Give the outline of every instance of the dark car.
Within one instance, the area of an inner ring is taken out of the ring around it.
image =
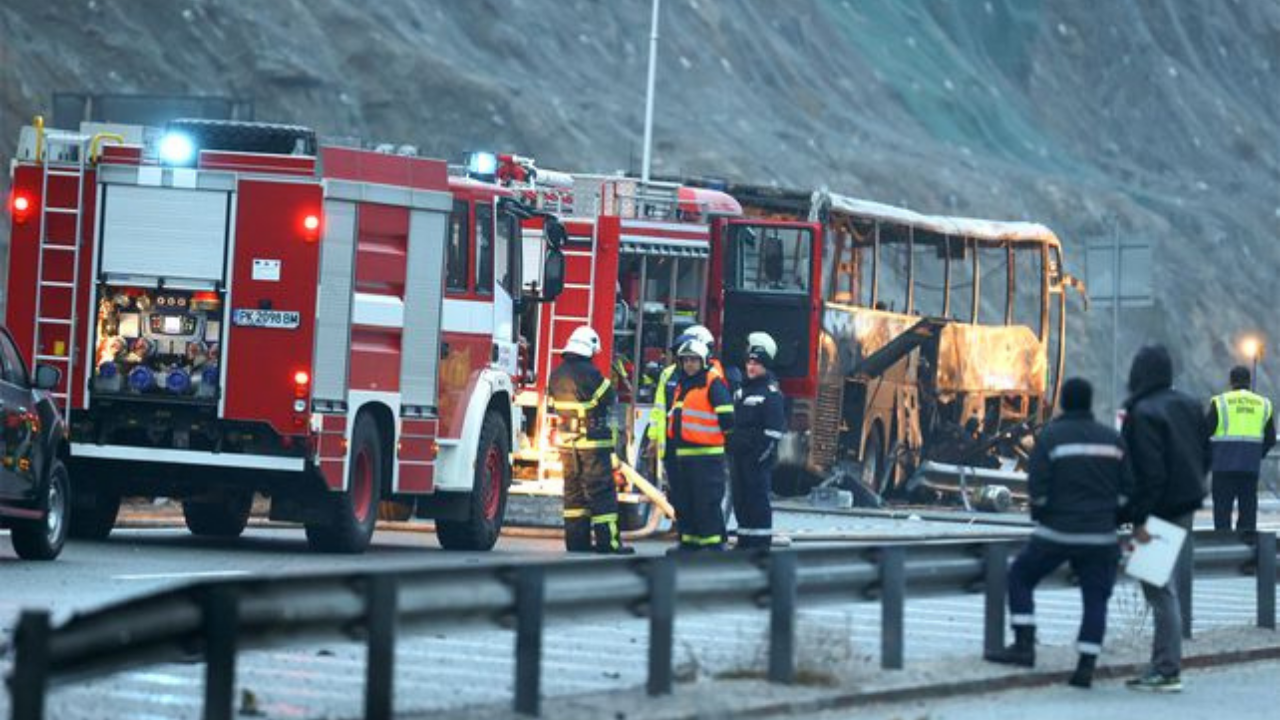
[[[9,527],[14,548],[20,558],[36,560],[55,559],[61,551],[67,535],[70,485],[68,472],[60,457],[67,451],[65,425],[50,392],[59,384],[61,372],[53,366],[38,365],[32,377],[7,329],[0,328],[0,527]]]

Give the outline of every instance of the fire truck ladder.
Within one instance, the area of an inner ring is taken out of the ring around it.
[[[557,335],[557,329],[567,325],[573,327],[591,324],[591,315],[595,306],[595,291],[596,267],[593,250],[578,250],[565,248],[564,253],[567,258],[580,258],[590,263],[590,281],[586,284],[566,282],[561,297],[551,304],[551,316],[548,336],[553,342]],[[540,482],[560,473],[558,453],[544,451],[539,458],[537,478]],[[586,293],[587,317],[565,314],[558,311],[567,295]],[[540,377],[549,378],[554,362],[554,356],[558,355],[559,348],[552,347],[546,354],[547,362]],[[540,408],[539,412],[544,414],[545,423],[545,410]],[[592,243],[594,248],[595,240],[593,236]],[[554,460],[549,459],[554,456]]]
[[[36,363],[50,364],[63,372],[63,390],[51,393],[55,402],[66,418],[70,403],[71,378],[76,352],[76,314],[80,268],[79,251],[83,228],[83,214],[88,138],[83,135],[59,132],[48,132],[45,137],[45,170],[42,179],[40,224],[33,352]],[[75,181],[74,205],[56,206],[49,203],[51,186],[64,185],[69,181]],[[74,218],[74,235],[70,238],[51,238],[49,220],[53,215]],[[51,279],[48,270],[50,265],[62,265],[64,261],[54,256],[69,256],[72,268],[71,280]],[[62,303],[46,303],[46,291],[51,295],[64,294],[70,296],[64,314]],[[53,340],[53,348],[46,348],[45,342],[64,333],[67,340]]]

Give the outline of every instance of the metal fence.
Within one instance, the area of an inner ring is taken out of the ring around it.
[[[966,592],[985,592],[984,651],[1003,646],[1005,635],[1005,595],[1009,558],[1021,541],[904,543],[867,547],[816,547],[774,552],[740,552],[669,557],[568,560],[553,563],[411,570],[391,569],[364,572],[202,582],[125,601],[52,625],[47,610],[23,611],[15,635],[16,658],[9,681],[13,720],[42,719],[47,691],[57,686],[155,664],[203,658],[205,665],[204,717],[209,720],[232,719],[238,651],[301,644],[335,637],[367,643],[365,717],[374,720],[393,718],[393,662],[397,631],[476,622],[511,628],[515,634],[515,711],[532,716],[539,715],[543,632],[546,619],[624,612],[649,619],[647,692],[653,696],[672,692],[674,621],[678,607],[748,601],[769,612],[767,680],[790,684],[795,678],[796,607],[800,601],[881,603],[881,664],[888,669],[904,667],[906,598]],[[1257,626],[1275,628],[1276,533],[1242,535],[1197,533],[1183,550],[1193,554],[1195,574],[1253,572],[1257,577]],[[1184,603],[1184,633],[1191,633],[1191,573],[1179,593]],[[1045,582],[1071,582],[1064,570]]]

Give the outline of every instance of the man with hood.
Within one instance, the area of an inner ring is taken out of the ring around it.
[[[1164,346],[1154,345],[1140,348],[1131,366],[1122,435],[1128,448],[1135,480],[1135,489],[1126,518],[1134,524],[1133,539],[1141,544],[1151,540],[1144,524],[1152,515],[1188,530],[1207,493],[1204,481],[1210,462],[1209,432],[1202,403],[1173,388],[1172,359]],[[1179,692],[1182,687],[1180,678],[1182,621],[1178,592],[1179,580],[1192,570],[1186,553],[1177,562],[1170,582],[1162,587],[1142,583],[1143,593],[1152,610],[1155,627],[1150,667],[1146,673],[1125,683],[1130,689],[1161,692]]]

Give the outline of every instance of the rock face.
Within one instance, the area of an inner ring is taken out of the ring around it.
[[[1278,298],[1273,283],[1280,254],[1273,246],[1280,218],[1280,4],[1240,0],[1133,3],[1067,0],[787,0],[669,0],[663,3],[653,173],[709,175],[790,186],[819,186],[927,212],[1041,221],[1055,229],[1067,244],[1069,270],[1083,275],[1085,241],[1119,235],[1147,240],[1154,248],[1155,307],[1122,311],[1119,342],[1122,366],[1141,342],[1165,342],[1173,349],[1183,386],[1204,395],[1223,384],[1239,335],[1254,330],[1280,339],[1269,313]],[[8,0],[0,5],[0,161],[7,161],[21,123],[48,106],[52,90],[218,94],[253,98],[258,119],[309,124],[324,134],[413,143],[425,154],[456,159],[466,149],[493,148],[535,155],[543,166],[598,171],[639,168],[650,4],[593,0],[380,0],[368,4],[333,0],[277,0],[260,4],[205,0]],[[1101,406],[1109,405],[1111,314],[1071,302],[1069,371],[1096,379]]]

